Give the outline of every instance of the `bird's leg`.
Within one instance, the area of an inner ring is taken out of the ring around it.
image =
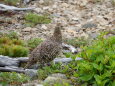
[[[44,67],[46,65],[42,64],[39,64],[39,67],[40,69]]]
[[[32,64],[31,62],[28,62],[24,68],[25,69],[29,68]]]
[[[32,65],[37,63],[37,60],[34,58],[30,58],[28,62],[24,68],[25,69],[26,69],[32,66]]]
[[[50,64],[48,63],[41,63],[41,65],[38,61],[37,65],[39,69],[44,68],[42,67],[50,66]]]

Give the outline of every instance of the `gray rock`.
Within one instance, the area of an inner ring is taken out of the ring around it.
[[[69,52],[71,52],[75,54],[78,52],[76,48],[73,46],[68,44],[62,43],[63,51],[64,53]]]
[[[49,76],[53,77],[65,79],[67,79],[66,75],[64,74],[58,73],[54,73],[56,74],[52,74]]]
[[[42,84],[32,83],[27,83],[25,84],[21,85],[23,86],[44,86]]]
[[[44,80],[43,85],[45,86],[49,85],[47,86],[54,86],[54,84],[58,84],[56,83],[64,85],[64,83],[70,84],[68,85],[71,86],[73,85],[70,85],[71,83],[64,74],[56,73],[58,74],[53,74],[49,76]]]
[[[16,60],[8,57],[9,56],[4,56],[0,55],[0,66],[18,66],[19,65],[19,61]]]
[[[25,4],[28,4],[31,0],[23,0],[24,5]]]
[[[55,63],[61,63],[59,62],[64,63],[68,63],[72,61],[72,58],[56,58],[52,61]],[[84,58],[76,57],[75,61],[76,59],[76,61],[81,60]]]
[[[87,23],[82,25],[82,28],[86,28],[84,29],[91,28],[96,28],[98,26],[94,23],[90,22]]]
[[[27,27],[22,30],[24,32],[29,32],[33,29],[31,27]]]
[[[25,72],[25,74],[29,76],[30,78],[34,78],[37,77],[37,70],[31,69],[26,69]]]
[[[78,61],[79,60],[83,60],[83,58],[78,57],[74,60]]]
[[[55,63],[61,63],[59,62],[63,63],[67,63],[72,61],[72,59],[70,58],[56,58],[52,61]]]
[[[57,17],[61,17],[60,14],[55,13],[50,16]]]
[[[89,35],[91,39],[93,39],[97,38],[98,34],[96,33],[92,33]]]
[[[39,80],[33,80],[31,81],[30,81],[27,83],[22,84],[21,86],[43,86],[41,83],[43,82]]]
[[[81,32],[81,37],[85,38],[83,39],[88,39],[89,37],[89,35],[87,33],[83,32],[82,34]]]

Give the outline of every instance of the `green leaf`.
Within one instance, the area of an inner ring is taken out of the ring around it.
[[[102,76],[103,80],[104,79],[108,77],[111,77],[112,75],[112,71],[108,71],[106,70]]]
[[[91,80],[94,74],[92,73],[88,74],[86,74],[80,77],[80,79],[84,81],[88,81]]]
[[[98,85],[100,85],[102,80],[102,77],[96,74],[95,76],[94,74],[94,77]]]
[[[115,79],[112,84],[112,86],[115,86]]]
[[[99,65],[95,63],[92,63],[93,67],[98,70],[101,71],[103,70],[103,65],[100,63]]]
[[[80,86],[88,86],[88,83],[85,83]]]
[[[105,86],[105,84],[109,81],[111,80],[109,79],[105,79],[105,81],[101,75],[100,76],[98,75],[94,75],[94,77],[96,81],[98,86]]]

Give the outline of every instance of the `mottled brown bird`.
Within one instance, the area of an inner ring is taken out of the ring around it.
[[[39,64],[43,64],[51,62],[55,57],[56,59],[56,56],[58,56],[61,50],[62,46],[62,39],[61,28],[62,28],[61,24],[57,24],[54,31],[53,35],[49,38],[36,47],[31,53],[29,60],[26,66],[24,67],[27,68],[28,68],[32,65],[38,63]]]

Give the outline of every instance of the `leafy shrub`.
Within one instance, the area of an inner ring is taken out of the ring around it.
[[[43,80],[51,74],[54,73],[61,73],[66,75],[69,80],[71,80],[72,83],[73,81],[74,86],[77,86],[78,80],[74,78],[75,79],[71,79],[71,77],[76,77],[77,73],[76,71],[77,69],[77,62],[73,61],[72,62],[68,63],[70,64],[64,65],[60,63],[56,64],[52,64],[49,66],[43,67],[43,68],[38,70],[38,79]],[[64,83],[61,85],[58,83],[54,83],[56,84],[52,86],[58,86],[58,85],[60,86],[64,85],[62,86],[68,86],[68,84],[66,83]]]
[[[51,22],[51,19],[47,17],[49,16],[43,16],[33,13],[29,13],[27,14],[26,14],[24,18],[25,18],[26,22],[26,24],[30,26],[34,26],[38,24],[47,24]]]
[[[91,85],[96,86],[114,86],[115,84],[115,77],[114,79],[115,75],[115,36],[110,37],[106,39],[102,36],[104,36],[104,34],[101,34],[96,41],[94,41],[92,45],[84,47],[84,51],[82,51],[79,55],[79,56],[84,58],[84,60],[80,61],[78,64],[78,76],[80,80],[81,81],[85,83],[86,85],[87,86]]]
[[[60,63],[56,64],[52,64],[49,66],[43,67],[43,68],[38,70],[38,75],[39,77],[38,78],[43,80],[44,79],[49,75],[53,73],[61,73],[66,74],[66,75],[69,79],[71,75],[72,76],[76,70],[77,69],[76,66],[77,65],[76,62],[72,61],[73,62],[68,63],[70,64],[64,65]]]
[[[27,47],[26,49],[26,43],[25,45],[24,41],[20,40],[19,39],[16,35],[17,34],[12,33],[14,34],[9,33],[11,34],[2,34],[0,40],[0,54],[2,55],[14,57],[23,57],[27,56],[29,51]]]
[[[51,66],[43,67],[43,68],[38,70],[38,75],[39,77],[38,78],[42,80],[46,78],[49,74],[55,73],[55,71],[59,72],[58,68],[59,70],[61,66],[60,64],[55,64],[57,65],[52,64]]]
[[[63,54],[67,57],[65,58],[72,58],[74,61],[76,58],[78,56],[70,52],[66,52],[66,53]]]
[[[38,45],[42,42],[44,41],[40,38],[34,38],[29,40],[28,40],[27,44],[28,42],[28,48],[29,46],[30,50],[35,49],[33,48],[37,47],[37,45]]]
[[[13,72],[12,73],[6,72],[1,72],[0,75],[0,85],[5,86],[11,85],[14,86],[19,86],[23,83],[27,82],[31,79],[29,77],[23,74],[21,74]]]
[[[18,5],[16,4],[20,2],[20,0],[4,0],[6,4],[13,5]]]

